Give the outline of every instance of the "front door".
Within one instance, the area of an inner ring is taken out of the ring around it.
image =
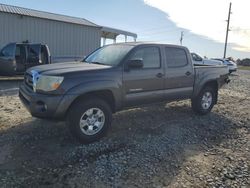
[[[17,73],[21,73],[25,72],[26,55],[26,49],[25,45],[23,45],[17,44],[16,47],[15,53],[16,65],[16,69]]]
[[[16,69],[15,52],[16,45],[15,43],[11,43],[3,47],[3,48],[0,52],[0,74],[3,75],[11,75],[16,73]]]
[[[163,98],[164,80],[164,76],[160,53],[160,48],[153,46],[148,46],[144,47],[136,48],[127,60],[134,60],[138,59],[142,60],[143,64],[143,68],[128,68],[128,70],[124,71],[123,78],[123,90],[125,98],[124,101],[125,106],[134,106],[138,104],[152,102],[161,100]]]

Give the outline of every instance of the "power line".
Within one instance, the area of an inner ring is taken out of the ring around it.
[[[160,30],[153,32],[140,32],[141,34],[148,35],[152,35],[159,34],[163,33],[170,32],[178,30],[180,30],[180,28],[170,28],[166,30],[166,27],[165,30]]]
[[[163,26],[159,27],[149,28],[137,30],[137,32],[148,32],[158,30],[166,29],[166,26]],[[172,29],[172,26],[171,27]],[[168,26],[168,28],[169,28],[169,27]]]

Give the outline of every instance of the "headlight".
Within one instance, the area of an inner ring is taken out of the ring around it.
[[[64,77],[58,76],[51,76],[43,75],[39,75],[35,81],[33,81],[33,88],[34,92],[35,92],[39,90],[49,92],[49,91],[53,91],[59,88],[59,87],[63,81]]]

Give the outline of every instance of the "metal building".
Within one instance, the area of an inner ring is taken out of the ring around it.
[[[22,42],[27,41],[33,43],[41,43],[46,44],[49,46],[52,56],[65,56],[74,57],[86,55],[101,46],[101,38],[107,38],[115,40],[118,35],[122,34],[126,36],[132,36],[136,40],[137,35],[133,33],[128,32],[112,28],[104,27],[100,26],[85,19],[68,16],[35,10],[13,6],[0,4],[0,48],[1,48],[8,43],[13,42]]]

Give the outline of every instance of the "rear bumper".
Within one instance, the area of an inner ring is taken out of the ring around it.
[[[35,93],[29,88],[23,84],[20,86],[19,93],[19,97],[22,102],[26,108],[31,114],[32,116],[40,118],[49,119],[63,119],[68,108],[73,100],[74,96],[70,95],[71,96],[59,95],[48,95]]]

